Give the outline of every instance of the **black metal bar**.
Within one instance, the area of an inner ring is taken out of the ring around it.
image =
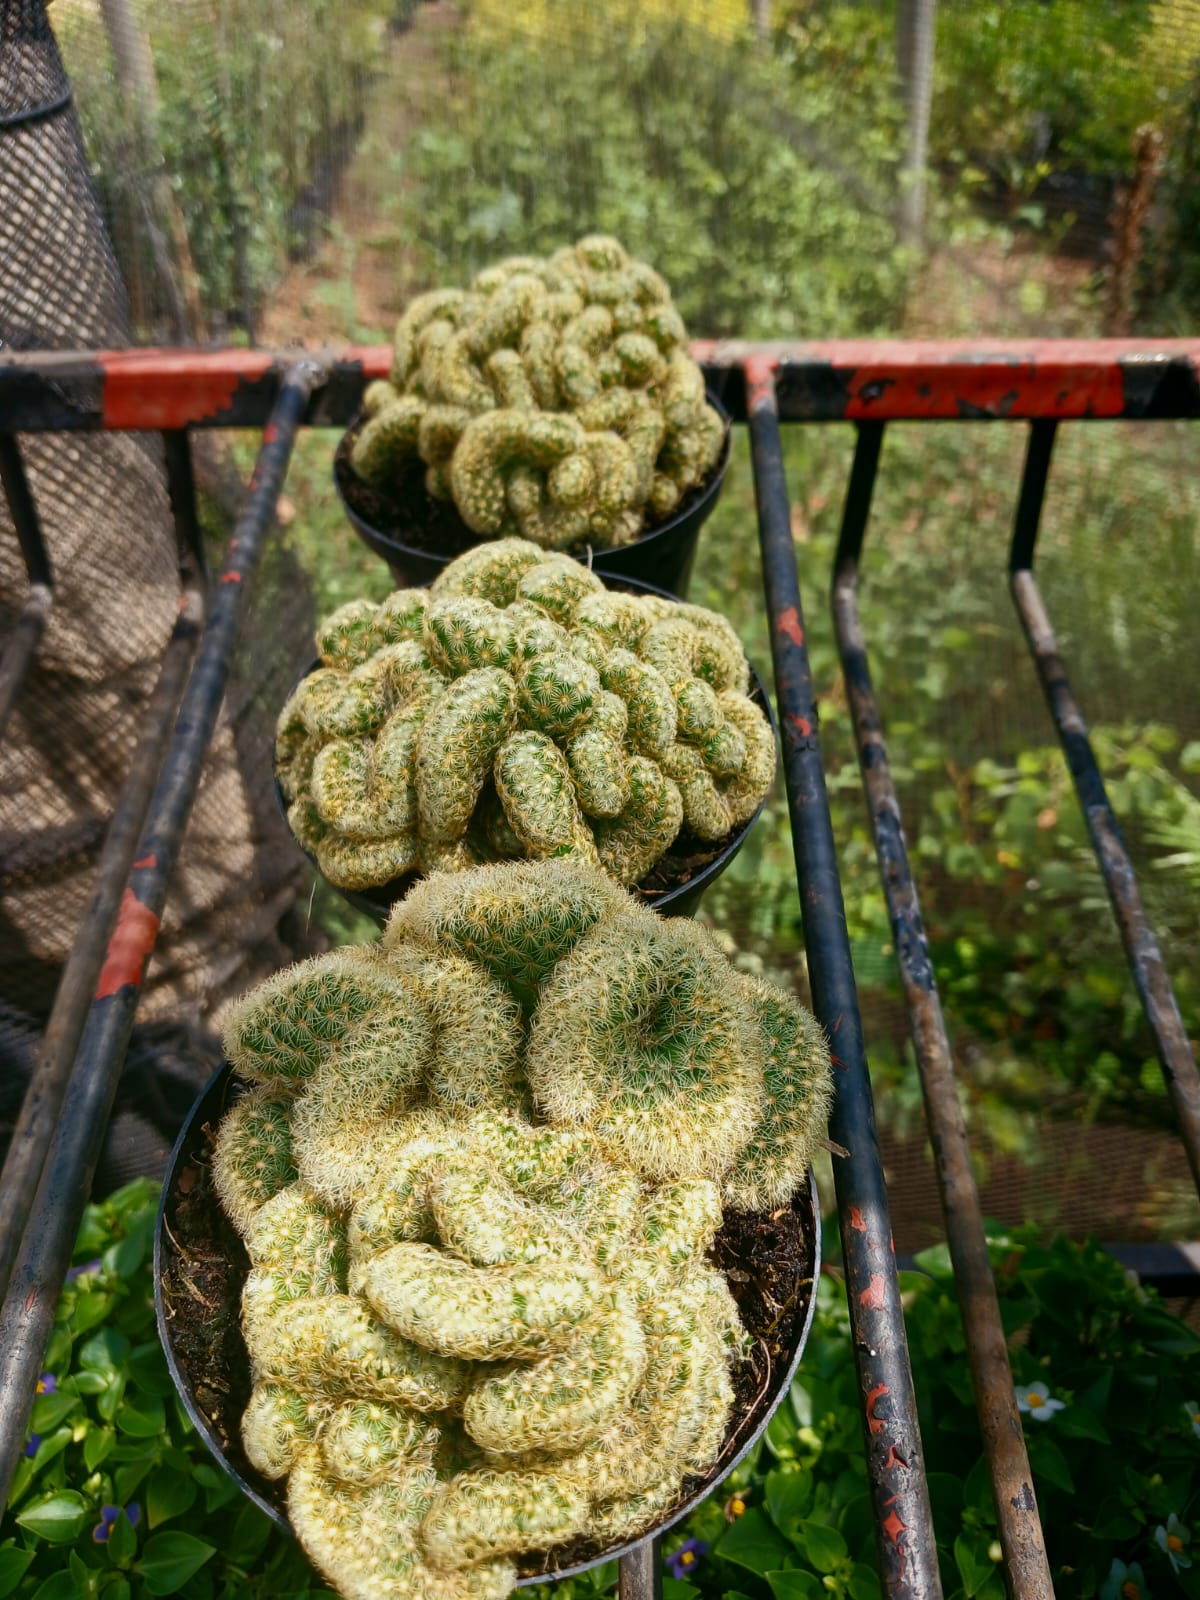
[[[1010,557],[1011,591],[1063,749],[1100,869],[1104,878],[1126,954],[1154,1040],[1195,1183],[1200,1191],[1200,1074],[1156,937],[1148,920],[1133,865],[1123,841],[1088,734],[1086,722],[1069,682],[1056,637],[1032,569],[1039,520],[1053,439],[1053,423],[1037,422],[1032,425]]]
[[[0,477],[30,582],[30,589],[0,662],[0,739],[4,734],[8,720],[26,674],[33,660],[53,603],[53,578],[51,566],[42,536],[37,511],[17,441],[12,434],[0,433]]]
[[[862,1403],[865,1444],[885,1595],[920,1600],[941,1595],[933,1527],[896,1270],[887,1195],[877,1144],[872,1098],[817,731],[817,712],[808,660],[771,365],[747,362],[746,383],[766,597],[770,622],[783,756],[814,1011],[829,1035],[835,1067],[836,1095],[830,1123],[831,1137],[849,1152],[834,1162],[847,1290]]]
[[[162,432],[169,498],[173,516],[182,577],[186,587],[190,574],[205,583],[209,577],[207,556],[197,510],[194,471],[188,429],[169,429]]]
[[[0,1313],[0,1510],[6,1502],[12,1474],[22,1449],[36,1382],[77,1228],[89,1192],[145,972],[156,939],[169,880],[220,709],[250,578],[254,575],[307,402],[322,373],[317,363],[306,360],[292,369],[282,386],[212,598],[211,608],[122,897],[120,910],[104,959],[12,1279]]]
[[[93,891],[76,940],[64,966],[30,1080],[0,1174],[0,1297],[6,1291],[62,1102],[63,1095],[155,783],[203,621],[204,593],[195,586],[184,593],[182,607],[163,655],[158,679],[146,708],[139,741],[116,804],[97,866]]]
[[[659,1540],[649,1538],[620,1559],[619,1563],[618,1600],[662,1600],[663,1588]]]
[[[1053,1600],[1053,1589],[987,1245],[967,1131],[957,1092],[953,1062],[904,837],[898,798],[884,743],[857,600],[859,565],[883,435],[883,423],[860,425],[835,562],[832,604],[834,623],[856,738],[856,745],[920,1075],[985,1454],[988,1461],[1010,1591],[1022,1600]]]

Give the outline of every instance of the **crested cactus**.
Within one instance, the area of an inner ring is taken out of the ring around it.
[[[827,1101],[828,1058],[819,1027],[786,996],[734,973],[700,929],[655,917],[596,870],[569,860],[491,866],[430,877],[397,909],[380,945],[335,953],[284,972],[228,1009],[225,1047],[254,1087],[224,1117],[213,1158],[222,1200],[250,1255],[242,1317],[255,1383],[242,1425],[247,1457],[265,1476],[288,1479],[288,1513],[305,1551],[345,1597],[388,1593],[417,1600],[503,1600],[516,1578],[512,1557],[583,1535],[605,1547],[638,1535],[678,1501],[685,1478],[712,1470],[727,1434],[733,1403],[731,1369],[748,1343],[725,1278],[706,1258],[727,1206],[784,1205],[798,1186]]]
[[[716,466],[724,443],[724,424],[706,399],[702,372],[687,350],[685,330],[662,278],[611,238],[594,234],[548,258],[512,258],[478,274],[468,291],[436,291],[414,298],[397,324],[390,380],[371,384],[364,398],[365,421],[352,446],[349,465],[360,479],[385,493],[423,464],[426,489],[435,499],[452,500],[467,527],[483,540],[517,534],[550,551],[623,545],[669,515]]]
[[[698,849],[715,844],[748,822],[770,788],[775,768],[775,739],[766,717],[748,696],[749,670],[737,636],[718,613],[657,597],[610,593],[587,567],[522,540],[507,539],[467,553],[449,565],[430,591],[399,591],[378,607],[354,600],[325,620],[316,637],[323,665],[302,680],[279,717],[275,760],[293,831],[332,882],[347,889],[382,885],[413,871],[443,870],[496,859],[569,857],[604,869],[625,886],[642,879],[685,829]]]

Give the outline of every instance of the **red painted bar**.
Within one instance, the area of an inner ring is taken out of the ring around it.
[[[1059,419],[1135,417],[1200,417],[1200,340],[984,340],[966,341],[865,340],[797,342],[696,341],[691,348],[715,384],[728,379],[727,401],[738,420],[744,420],[743,373],[760,364],[773,375],[782,421]],[[113,352],[24,352],[0,356],[0,427],[27,432],[52,428],[169,429],[191,426],[263,426],[284,372],[296,351],[140,349]],[[365,383],[389,372],[391,348],[383,345],[328,352],[331,379],[304,419],[312,425],[344,426],[356,408]]]

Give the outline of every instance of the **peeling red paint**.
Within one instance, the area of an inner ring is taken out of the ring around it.
[[[274,422],[268,422],[263,432],[262,439],[263,445],[268,445],[274,442],[278,436],[278,428]]]
[[[898,1513],[894,1509],[881,1525],[892,1544],[898,1544],[902,1534],[908,1531],[908,1526],[904,1524]]]
[[[151,868],[157,866],[157,857],[155,853],[151,853],[146,856],[135,861],[132,864],[134,868]]]
[[[847,1070],[847,1065],[844,1061],[831,1051],[830,1058],[832,1064],[842,1070]]]
[[[36,1304],[38,1297],[38,1292],[36,1288],[29,1292],[24,1303],[24,1310],[25,1314],[29,1314]]]
[[[128,886],[123,893],[116,924],[111,935],[95,993],[97,999],[111,996],[127,984],[140,984],[147,959],[154,946],[161,919],[137,898]]]
[[[850,1223],[852,1228],[856,1231],[866,1233],[866,1224],[861,1211],[857,1206],[850,1206]]]
[[[242,582],[242,575],[237,572],[228,572],[223,574],[220,580],[222,585],[238,583]]]
[[[866,1406],[866,1414],[870,1433],[874,1435],[882,1432],[885,1426],[885,1420],[876,1416],[875,1407],[878,1400],[890,1392],[886,1384],[880,1383],[868,1392]]]
[[[814,729],[813,724],[809,718],[790,713],[788,719],[799,735],[806,738],[812,736]]]
[[[764,408],[773,409],[775,404],[774,375],[778,364],[775,358],[763,355],[749,355],[744,363],[748,413],[752,414]]]
[[[134,350],[103,353],[96,358],[103,372],[102,424],[106,429],[178,429],[213,418],[231,407],[239,384],[260,379],[270,372],[275,360],[270,353],[241,350],[199,351]]]
[[[860,1293],[859,1297],[861,1306],[870,1310],[882,1310],[886,1302],[886,1293],[884,1280],[881,1274],[873,1274],[867,1288]]]
[[[907,1469],[908,1464],[892,1444],[889,1448],[888,1455],[884,1464],[884,1471],[893,1470],[897,1468]]]
[[[804,631],[800,621],[797,607],[791,605],[782,613],[777,624],[777,630],[798,647],[803,646],[805,641]]]

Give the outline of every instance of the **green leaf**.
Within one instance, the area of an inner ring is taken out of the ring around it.
[[[116,1295],[94,1286],[86,1292],[80,1292],[77,1296],[71,1318],[71,1324],[74,1332],[77,1337],[102,1323],[116,1303]]]
[[[80,1600],[80,1592],[70,1571],[62,1570],[48,1577],[34,1592],[31,1600]]]
[[[98,1593],[102,1574],[96,1569],[86,1565],[75,1550],[69,1553],[68,1562],[69,1570],[74,1580],[78,1593],[84,1596],[91,1596]]]
[[[773,1569],[781,1568],[790,1551],[787,1544],[760,1510],[752,1507],[728,1529],[715,1548],[720,1557],[761,1575]]]
[[[152,1243],[154,1227],[153,1216],[140,1219],[132,1225],[125,1238],[104,1252],[101,1258],[106,1270],[123,1279],[131,1277],[141,1266],[147,1255]]]
[[[780,1408],[772,1415],[764,1435],[768,1447],[778,1459],[791,1459],[795,1457],[798,1432],[796,1421],[787,1408]]]
[[[765,1575],[775,1600],[826,1600],[827,1592],[816,1574],[802,1569],[768,1571]]]
[[[817,1521],[805,1521],[800,1523],[797,1542],[815,1568],[822,1573],[831,1573],[835,1565],[848,1555],[846,1541],[837,1530]]]
[[[669,1576],[664,1576],[662,1583],[663,1600],[691,1600],[700,1594],[699,1590],[693,1586]]]
[[[103,1427],[90,1429],[83,1442],[83,1454],[85,1464],[89,1472],[94,1471],[105,1460],[115,1444],[116,1437],[114,1429],[108,1425]]]
[[[877,1571],[864,1563],[855,1563],[848,1585],[851,1600],[878,1600],[881,1592],[880,1578]]]
[[[123,1509],[110,1528],[109,1535],[105,1548],[110,1560],[115,1566],[123,1568],[129,1565],[137,1551],[137,1535],[126,1513]]]
[[[9,1595],[19,1582],[35,1557],[35,1551],[25,1550],[10,1545],[0,1551],[0,1598]]]
[[[126,1400],[116,1413],[114,1419],[117,1429],[136,1438],[150,1438],[162,1433],[165,1427],[165,1412],[161,1397],[139,1395],[134,1398]]]
[[[246,1499],[237,1515],[226,1554],[234,1564],[248,1569],[253,1567],[271,1535],[272,1524],[263,1512],[251,1502]]]
[[[56,1392],[39,1396],[36,1400],[32,1409],[29,1427],[29,1432],[44,1435],[49,1433],[80,1404],[79,1397],[70,1393]]]
[[[967,1534],[959,1534],[954,1543],[955,1563],[967,1595],[972,1597],[992,1574],[993,1566],[984,1549],[980,1550]]]
[[[789,1391],[790,1404],[797,1423],[800,1427],[811,1427],[813,1419],[813,1407],[810,1392],[800,1380],[794,1380]]]
[[[29,1474],[30,1479],[40,1474],[43,1469],[66,1449],[73,1439],[73,1429],[65,1426],[52,1434],[43,1437],[35,1454],[29,1464],[31,1470]]]
[[[1098,1418],[1080,1404],[1076,1403],[1067,1406],[1051,1420],[1060,1435],[1071,1437],[1087,1438],[1106,1445],[1111,1444],[1110,1436]]]
[[[765,1501],[772,1520],[780,1531],[794,1542],[797,1537],[797,1525],[811,1508],[813,1491],[812,1475],[807,1472],[775,1470],[768,1474],[765,1484]]]
[[[131,1590],[127,1579],[115,1576],[110,1577],[104,1589],[104,1600],[130,1600]]]
[[[86,1518],[86,1507],[82,1496],[75,1491],[61,1490],[29,1505],[15,1517],[18,1524],[51,1543],[71,1543],[82,1529]]]
[[[187,1511],[193,1503],[198,1492],[198,1487],[194,1480],[167,1467],[155,1472],[148,1483],[146,1493],[148,1523],[151,1530],[166,1521]],[[230,1557],[242,1566],[248,1563],[231,1550]],[[247,1508],[261,1515],[251,1502],[247,1502]]]
[[[94,1396],[101,1393],[107,1388],[109,1380],[106,1374],[90,1370],[82,1370],[74,1375],[70,1381],[78,1394],[86,1396]]]
[[[155,1464],[155,1459],[153,1455],[130,1462],[119,1468],[114,1475],[114,1488],[117,1499],[122,1503],[127,1502],[134,1494],[142,1482]]]
[[[78,1364],[83,1368],[106,1373],[118,1371],[128,1356],[131,1348],[129,1340],[114,1329],[104,1329],[94,1335],[83,1344],[78,1353]]]
[[[1074,1484],[1067,1461],[1060,1448],[1051,1439],[1027,1433],[1031,1466],[1035,1477],[1070,1494],[1074,1494]]]
[[[150,1596],[169,1596],[179,1588],[215,1554],[215,1547],[183,1532],[170,1531],[153,1534],[148,1540],[137,1568]]]

